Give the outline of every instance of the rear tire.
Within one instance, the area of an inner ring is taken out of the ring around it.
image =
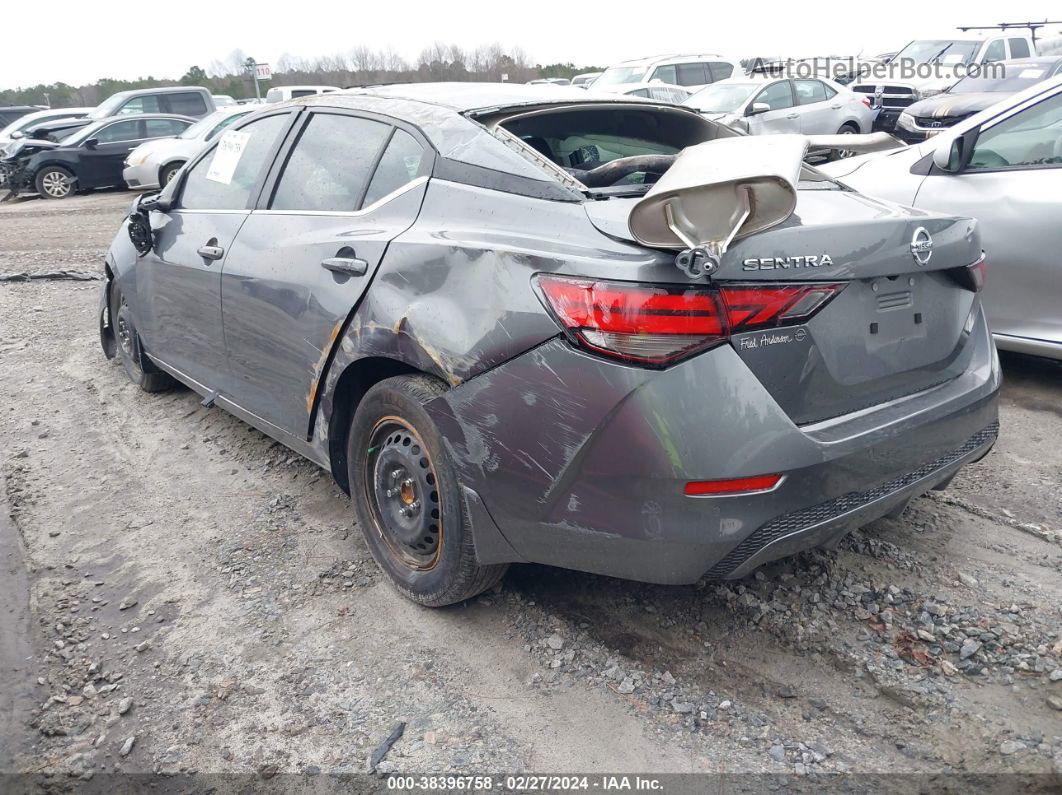
[[[482,566],[477,563],[472,535],[457,474],[441,436],[423,404],[447,391],[440,381],[424,375],[406,375],[385,379],[371,388],[360,402],[352,420],[347,443],[348,475],[356,516],[373,558],[402,595],[424,606],[438,607],[466,600],[498,584],[507,569],[507,564]]]
[[[67,169],[57,166],[46,166],[36,173],[34,180],[34,187],[40,197],[46,199],[64,199],[74,194],[75,175]]]
[[[175,163],[169,164],[160,171],[159,180],[159,188],[165,188],[184,164],[183,162]]]
[[[148,361],[146,372],[144,365],[145,358],[139,336],[136,330],[131,311],[123,298],[119,296],[112,310],[113,326],[118,358],[130,380],[145,392],[154,393],[169,390],[175,385],[174,379],[167,373],[158,370]]]

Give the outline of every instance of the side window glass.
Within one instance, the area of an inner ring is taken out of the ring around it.
[[[1005,120],[982,132],[975,143],[968,169],[972,170],[1062,165],[1062,93],[1056,95]]]
[[[391,129],[388,125],[368,119],[336,114],[314,113],[298,139],[285,165],[270,205],[270,209],[336,212],[357,210],[376,158]]]
[[[793,104],[793,99],[789,81],[782,80],[767,87],[755,98],[754,103],[766,103],[772,111],[790,108]]]
[[[690,86],[703,85],[710,82],[706,75],[705,64],[701,63],[689,63],[687,64],[679,64],[676,69],[677,75],[676,79],[673,83],[683,86]]]
[[[626,93],[631,96],[635,96],[644,98],[648,98],[650,95],[648,88],[639,88]]]
[[[1011,53],[1010,58],[1024,58],[1030,56],[1030,51],[1027,40],[1020,38],[1013,38],[1009,40]]]
[[[733,75],[733,65],[725,62],[713,62],[709,64],[711,80],[713,82],[729,78]]]
[[[123,115],[161,112],[158,95],[147,95],[134,98],[124,103],[115,115]]]
[[[189,125],[174,119],[147,119],[145,122],[145,138],[155,138],[178,135]]]
[[[650,79],[666,83],[674,84],[676,81],[676,67],[673,65],[666,65],[655,69]]]
[[[824,84],[817,80],[795,80],[794,83],[799,105],[806,105],[824,101],[827,99]]]
[[[984,62],[992,62],[1006,59],[1004,40],[998,38],[989,45],[982,60]]]
[[[203,96],[197,92],[189,92],[185,93],[177,93],[166,95],[165,100],[169,108],[168,112],[180,115],[184,115],[196,117],[205,115],[207,111],[207,107]]]
[[[400,188],[418,176],[425,156],[424,148],[413,136],[400,129],[396,129],[372,178],[362,206],[367,206]]]
[[[94,136],[100,144],[108,143],[115,143],[136,140],[142,137],[140,129],[141,122],[133,120],[111,124],[99,130],[95,136]]]
[[[245,209],[274,144],[289,120],[289,114],[280,114],[252,122],[239,130],[231,130],[223,133],[216,146],[190,170],[183,185],[179,205],[182,209],[227,210]]]

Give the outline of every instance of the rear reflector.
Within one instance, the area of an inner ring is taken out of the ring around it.
[[[574,343],[583,348],[602,355],[648,366],[663,367],[724,341],[733,333],[802,323],[824,307],[845,285],[841,283],[750,283],[730,284],[719,288],[604,281],[538,274],[536,280],[547,305]]]
[[[685,487],[686,496],[728,495],[754,493],[770,491],[778,485],[783,476],[779,474],[724,480],[698,481],[688,482]]]

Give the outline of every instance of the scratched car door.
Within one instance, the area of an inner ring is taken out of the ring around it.
[[[926,177],[916,196],[915,206],[978,218],[988,265],[988,276],[983,298],[993,333],[1062,344],[1062,226],[1059,222],[1059,198],[1062,194],[1062,93],[1056,93],[981,131],[967,167],[959,174],[933,173]]]
[[[259,203],[241,229],[222,270],[223,321],[232,386],[229,399],[251,415],[290,434],[305,437],[318,380],[334,341],[371,280],[390,240],[415,222],[425,189],[430,150],[412,132],[394,126],[391,122],[321,107],[308,113],[299,134],[281,155]]]

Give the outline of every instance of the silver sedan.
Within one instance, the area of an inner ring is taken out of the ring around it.
[[[167,184],[185,163],[233,122],[255,111],[257,106],[230,105],[217,110],[201,119],[175,138],[164,138],[146,142],[131,152],[124,162],[123,178],[127,186],[132,189],[156,188]]]
[[[717,82],[693,94],[683,104],[694,108],[710,119],[752,135],[784,133],[796,133],[808,135],[824,135],[869,133],[877,112],[870,108],[869,100],[830,80],[817,78],[799,79],[782,78],[770,79],[735,78]]]
[[[988,265],[984,302],[998,348],[1062,359],[1062,225],[1058,222],[1062,214],[1062,78],[1053,78],[1006,99],[925,142],[883,155],[870,155],[823,166],[824,171],[861,192],[927,210],[945,212],[978,218]]]

